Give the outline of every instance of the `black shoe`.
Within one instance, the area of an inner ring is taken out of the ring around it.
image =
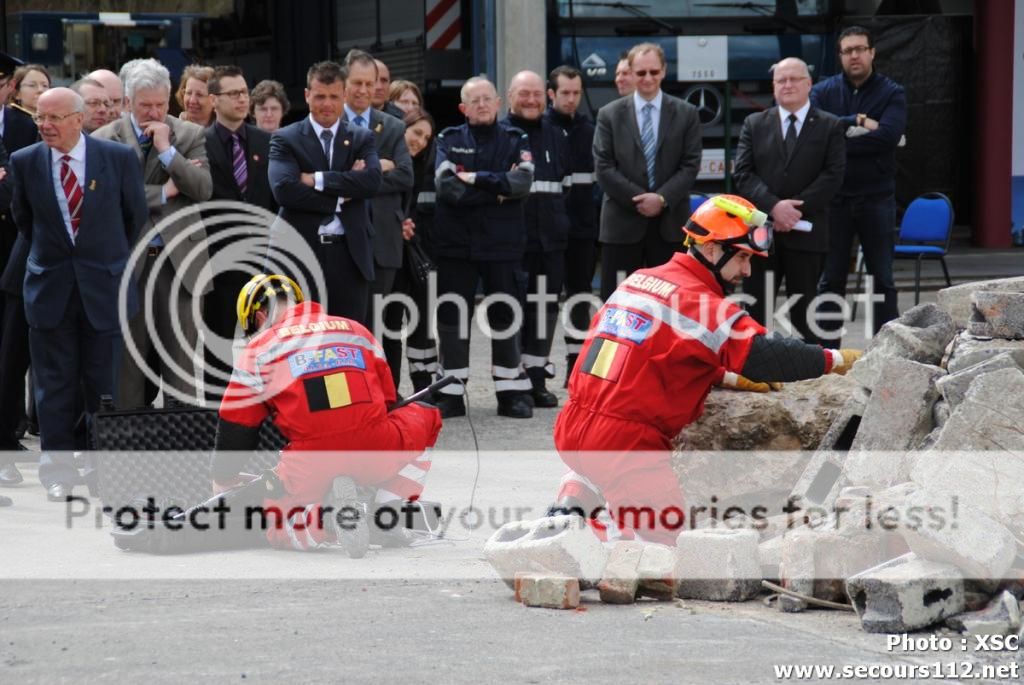
[[[35,436],[40,436],[40,431],[38,422],[30,419],[27,423],[27,430],[28,434]]]
[[[413,387],[414,393],[429,387],[432,381],[432,375],[428,372],[412,372],[409,376]]]
[[[438,393],[434,399],[434,403],[441,412],[442,419],[464,416],[466,415],[466,408],[464,398],[459,395],[450,395]]]
[[[66,502],[68,498],[72,496],[73,492],[73,487],[60,483],[55,483],[47,487],[46,497],[49,502]]]
[[[23,482],[24,478],[14,463],[8,463],[0,466],[0,486],[5,487],[15,486]]]
[[[15,440],[19,440],[23,439],[26,434],[28,426],[28,422],[26,418],[23,418],[19,420],[14,433]]]
[[[538,408],[554,408],[558,407],[559,403],[558,397],[544,387],[539,388],[535,387],[531,391],[531,396],[534,402],[534,406]]]
[[[501,416],[524,419],[533,417],[533,405],[532,400],[529,395],[523,394],[517,394],[503,398],[499,398],[498,403],[497,414]]]
[[[550,506],[545,515],[549,517],[574,514],[586,518],[588,514],[582,502],[571,496],[566,496]]]
[[[337,541],[346,551],[350,558],[363,558],[367,552],[369,545],[369,534],[368,517],[365,507],[359,499],[357,486],[350,477],[340,476],[334,479],[327,503],[334,508],[327,519],[326,527],[334,532]]]

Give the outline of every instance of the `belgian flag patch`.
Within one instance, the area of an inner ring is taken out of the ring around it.
[[[356,372],[340,372],[306,379],[303,383],[307,399],[309,411],[314,412],[344,407],[354,404],[370,402],[371,398],[368,386],[363,374]]]
[[[607,338],[597,337],[593,341],[583,362],[582,371],[587,373],[612,382],[617,382],[631,348],[627,344],[614,341]]]

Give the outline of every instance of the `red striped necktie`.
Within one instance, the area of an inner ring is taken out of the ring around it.
[[[81,217],[81,211],[84,198],[84,194],[76,176],[69,163],[72,159],[70,155],[63,155],[60,175],[62,187],[67,201],[71,224],[73,238],[77,238]]]

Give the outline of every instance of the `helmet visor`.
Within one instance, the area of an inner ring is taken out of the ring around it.
[[[771,247],[773,240],[773,230],[770,222],[766,222],[765,224],[751,227],[747,237],[750,246],[759,251],[767,252]]]

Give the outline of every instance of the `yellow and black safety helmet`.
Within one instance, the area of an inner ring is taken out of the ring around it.
[[[270,302],[278,295],[285,294],[296,304],[304,302],[304,296],[301,289],[294,280],[286,276],[278,274],[255,274],[245,285],[239,293],[236,303],[236,311],[238,320],[245,334],[252,335],[256,333],[259,327],[255,319],[256,312],[267,309]]]

